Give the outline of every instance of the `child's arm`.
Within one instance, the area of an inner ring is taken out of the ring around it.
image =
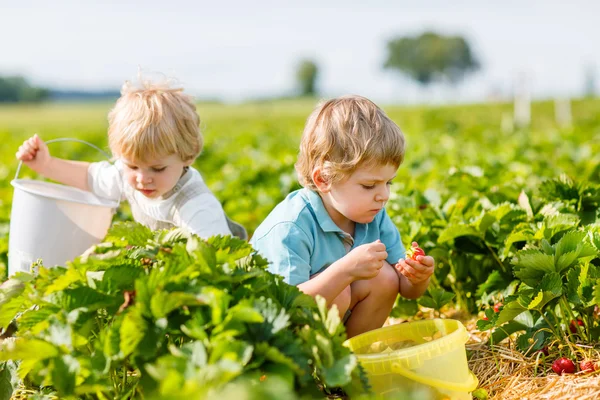
[[[433,272],[434,268],[434,259],[429,256],[418,256],[417,261],[407,258],[405,261],[406,251],[403,245],[398,231],[385,210],[383,210],[382,217],[379,228],[382,242],[386,244],[389,255],[388,262],[396,268],[400,281],[400,293],[404,298],[413,299],[420,297],[426,291],[429,284],[429,278]],[[413,245],[418,245],[414,242]]]
[[[283,222],[275,225],[264,235],[260,237],[253,237],[251,243],[256,250],[269,261],[269,271],[284,277],[285,282],[296,286],[305,293],[312,296],[322,295],[330,305],[336,297],[353,281],[361,279],[370,279],[376,276],[382,267],[387,256],[385,245],[379,241],[359,246],[342,258],[334,262],[315,278],[310,279],[311,271],[310,259],[314,246],[313,239],[294,223],[290,222]]]
[[[323,296],[329,304],[348,286],[356,280],[371,279],[378,275],[379,271],[384,266],[384,261],[388,255],[384,244],[378,240],[376,242],[365,244],[357,247],[342,258],[333,263],[316,277],[298,285],[298,288],[305,293],[315,297],[317,294]]]
[[[89,190],[88,185],[88,171],[89,163],[83,162],[60,159],[51,156],[45,143],[36,134],[24,142],[16,153],[16,157],[31,169],[49,179],[84,190]]]
[[[331,265],[312,279],[298,285],[297,286],[302,292],[313,297],[317,295],[324,297],[328,305],[331,305],[344,289],[354,281],[347,272],[345,265],[349,261],[342,258]]]

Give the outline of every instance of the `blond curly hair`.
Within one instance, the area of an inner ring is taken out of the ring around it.
[[[108,115],[109,126],[108,131],[108,139],[110,148],[114,155],[133,160],[145,161],[171,155],[176,154],[184,161],[194,160],[201,152],[203,145],[203,140],[199,125],[200,120],[192,97],[183,93],[183,88],[177,85],[175,80],[162,75],[157,78],[143,75],[140,71],[137,82],[126,81],[122,87],[120,97]]]
[[[351,174],[361,165],[385,165],[389,164],[399,167],[404,158],[405,138],[399,127],[373,102],[361,96],[351,95],[328,100],[318,105],[308,118],[303,132],[298,159],[295,165],[300,184],[309,189],[316,190],[312,175],[316,167],[320,168],[322,176],[330,183],[338,182]]]

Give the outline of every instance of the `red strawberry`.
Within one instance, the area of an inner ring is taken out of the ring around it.
[[[580,326],[584,326],[584,324],[582,320],[578,318],[575,322],[575,320],[571,320],[569,325],[569,329],[571,333],[577,333],[577,331],[576,324]]]
[[[500,309],[503,305],[503,304],[499,302],[500,303],[497,303],[493,306],[494,312],[498,313],[499,311],[500,313]]]
[[[596,370],[596,363],[591,360],[584,360],[580,362],[580,370],[584,372],[592,372]]]
[[[417,257],[420,256],[425,256],[425,254],[424,250],[417,246],[413,246],[411,249],[407,250],[407,256],[411,258],[413,260],[417,261]]]
[[[554,372],[560,375],[565,374],[570,374],[575,373],[576,369],[576,367],[572,360],[571,360],[567,358],[563,357],[554,361],[552,365],[552,368]]]

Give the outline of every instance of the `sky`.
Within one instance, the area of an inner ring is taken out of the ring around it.
[[[0,75],[22,75],[34,84],[61,89],[82,90],[118,89],[125,80],[135,78],[139,66],[146,70],[159,71],[178,78],[188,92],[200,98],[217,98],[235,102],[251,98],[289,95],[296,89],[295,70],[301,58],[313,59],[319,67],[318,87],[323,97],[354,93],[364,95],[376,101],[408,103],[426,100],[477,101],[486,99],[493,93],[509,97],[517,79],[525,79],[534,97],[578,96],[584,93],[585,70],[595,70],[597,92],[600,87],[600,1],[515,0],[493,1],[317,0],[290,1],[252,0],[187,1],[181,0],[94,1],[0,0]],[[400,36],[421,34],[426,29],[445,34],[466,36],[483,67],[457,87],[422,88],[397,72],[381,68],[386,57],[386,41]]]

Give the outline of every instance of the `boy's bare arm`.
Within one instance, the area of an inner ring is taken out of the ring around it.
[[[333,263],[321,273],[312,279],[297,286],[301,291],[314,297],[318,294],[324,297],[329,304],[348,286],[353,282],[357,280],[368,279],[375,277],[383,266],[388,254],[385,249],[385,245],[379,239],[375,242],[361,245],[357,247],[340,259]]]
[[[400,294],[404,297],[408,299],[416,299],[423,295],[428,288],[430,279],[428,277],[425,281],[415,284],[411,283],[405,275],[399,274],[400,282]]]
[[[324,271],[313,278],[297,286],[301,291],[313,297],[319,295],[325,298],[328,305],[331,305],[336,297],[339,296],[342,291],[353,282],[352,277],[346,272],[347,268],[345,264],[349,260],[342,258],[329,266]]]
[[[45,172],[41,172],[46,178],[71,186],[84,190],[89,191],[90,189],[88,185],[88,170],[90,163],[86,162],[68,160],[52,157],[50,162]]]
[[[24,142],[19,148],[15,156],[31,169],[49,179],[84,190],[89,190],[88,185],[88,170],[90,163],[60,159],[51,156],[47,147],[41,138],[36,134]]]

